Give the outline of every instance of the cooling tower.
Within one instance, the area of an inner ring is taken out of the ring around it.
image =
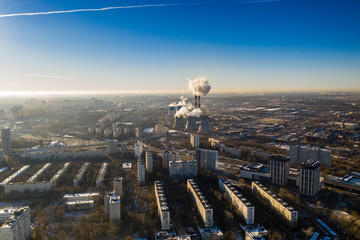
[[[174,119],[174,128],[177,129],[184,129],[185,123],[185,121],[183,117],[182,116],[180,117],[175,116]]]
[[[209,121],[209,117],[206,116],[202,116],[201,119],[201,121],[199,129],[200,132],[207,132],[211,131]]]
[[[188,117],[186,124],[186,125],[185,129],[191,131],[196,131],[197,129],[196,121],[197,121],[196,117]]]

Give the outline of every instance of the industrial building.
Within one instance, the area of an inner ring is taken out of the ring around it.
[[[249,163],[249,164],[241,166],[240,169],[240,177],[242,178],[264,182],[264,181],[269,182],[270,180],[270,174],[268,166],[263,165],[265,164],[257,163]]]
[[[144,185],[145,183],[145,163],[143,159],[139,158],[138,160],[137,158],[137,165],[138,175],[138,179],[139,185]]]
[[[196,148],[196,160],[200,163],[200,167],[204,169],[211,170],[217,170],[218,164],[218,151],[213,150],[203,149],[198,148],[197,150]]]
[[[59,178],[60,178],[63,173],[67,170],[71,163],[72,162],[66,162],[63,167],[59,170],[57,172],[51,179],[50,181],[52,186],[53,187],[58,185]]]
[[[261,198],[265,200],[286,220],[290,227],[294,227],[297,225],[298,217],[298,211],[297,211],[292,207],[275,194],[268,189],[263,185],[257,181],[253,181],[252,184],[252,190],[253,194],[257,194],[257,195],[261,196]]]
[[[283,185],[283,186],[287,184],[288,177],[289,173],[289,168],[290,164],[289,163],[290,159],[288,157],[280,156],[271,156],[269,159],[270,168],[270,172],[271,182],[274,184]]]
[[[320,189],[320,162],[318,161],[307,161],[309,162],[302,163],[299,178],[300,176],[300,194],[312,196],[316,194]]]
[[[1,132],[2,142],[2,146],[4,154],[9,154],[11,151],[11,137],[10,128],[4,128],[6,129],[2,129]]]
[[[324,185],[339,189],[344,190],[351,192],[360,193],[360,173],[356,172],[351,172],[341,177],[337,177],[330,175],[325,176],[324,181]]]
[[[169,230],[170,228],[170,212],[168,204],[166,198],[164,190],[163,185],[160,181],[155,181],[154,184],[155,194],[157,203],[159,218],[160,216],[161,230]]]
[[[193,148],[197,148],[201,145],[200,144],[199,136],[195,134],[190,134],[190,143]]]
[[[111,196],[109,199],[109,216],[110,220],[121,220],[121,197],[119,196]]]
[[[204,195],[200,190],[197,184],[194,179],[188,179],[187,182],[187,189],[190,194],[191,194],[202,220],[205,227],[209,227],[213,225],[213,209],[209,203],[206,199]]]
[[[51,163],[47,163],[32,176],[25,182],[29,183],[34,183],[39,176],[48,169],[51,165]]]
[[[116,140],[107,140],[106,143],[106,153],[109,154],[113,154],[117,153],[117,149],[118,141]]]
[[[146,168],[147,171],[152,172],[153,170],[153,157],[151,153],[152,152],[146,152],[145,156]]]
[[[240,214],[246,223],[247,224],[254,224],[255,212],[255,207],[237,190],[235,188],[231,182],[231,181],[224,179],[219,179],[219,187],[221,191],[225,193],[229,201],[236,209]]]
[[[123,194],[123,179],[122,177],[118,177],[113,179],[113,186],[114,194],[117,196],[122,196]]]
[[[197,126],[197,118],[192,116],[188,116],[185,127],[185,130],[192,131],[197,131],[198,127]]]
[[[30,208],[26,206],[27,207],[22,207],[15,210],[12,216],[7,220],[5,222],[0,228],[0,239],[5,240],[25,240],[29,238],[31,233],[31,221]]]
[[[331,159],[332,159],[330,150],[315,147],[301,146],[290,146],[290,154],[289,152],[290,157],[290,161],[293,163],[301,163],[305,162],[309,160],[314,161],[318,161],[322,164],[321,165],[326,167],[329,168],[331,167]]]
[[[101,167],[97,177],[96,180],[96,187],[100,187],[103,181],[106,171],[108,164],[107,162],[104,162]]]
[[[171,180],[178,180],[192,178],[196,178],[197,176],[197,165],[198,165],[197,161],[194,160],[190,161],[184,161],[180,160],[178,161],[170,161],[169,164],[169,175]]]
[[[73,185],[75,186],[79,186],[82,180],[89,165],[89,162],[85,162],[81,167],[80,169],[73,180]]]
[[[199,132],[209,132],[211,131],[209,121],[209,117],[207,116],[202,116],[200,122]]]
[[[30,167],[30,165],[26,165],[24,166],[10,176],[8,177],[0,183],[0,185],[5,185],[9,183],[26,172]]]
[[[174,124],[173,128],[178,129],[184,129],[185,125],[185,121],[184,117],[180,116],[181,117],[174,115]]]

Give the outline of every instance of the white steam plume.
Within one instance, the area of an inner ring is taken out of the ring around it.
[[[209,92],[211,89],[211,87],[206,77],[207,76],[198,76],[197,78],[190,80],[192,79],[188,79],[188,89],[192,91],[193,95],[199,96],[201,95],[206,96]]]
[[[196,108],[194,109],[186,115],[189,117],[200,117],[202,112],[200,108]]]

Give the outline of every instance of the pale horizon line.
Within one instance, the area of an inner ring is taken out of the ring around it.
[[[117,91],[55,91],[49,91],[43,90],[45,91],[0,91],[0,98],[18,96],[28,97],[33,96],[58,96],[65,95],[69,96],[80,95],[105,95],[128,94],[181,94],[179,95],[186,94],[192,95],[192,92],[187,90],[139,90]],[[221,90],[213,90],[207,95],[216,94],[232,94],[236,93],[243,94],[243,93],[247,94],[251,93],[255,94],[270,93],[316,93],[347,92],[360,92],[360,89],[281,89],[277,90],[271,89],[262,89],[234,90],[230,90],[225,89]]]

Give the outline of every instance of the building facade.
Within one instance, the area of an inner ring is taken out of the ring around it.
[[[187,189],[188,191],[191,195],[203,222],[203,223],[205,227],[209,227],[213,225],[214,224],[213,219],[213,209],[207,200],[204,195],[200,190],[197,184],[194,179],[188,179],[187,182]]]
[[[204,169],[211,170],[217,170],[218,164],[218,151],[213,150],[203,149],[198,148],[197,150],[196,148],[196,160],[200,163],[200,167]]]
[[[193,148],[197,148],[201,145],[200,144],[199,136],[195,134],[190,134],[190,143]]]
[[[155,181],[154,184],[155,193],[157,204],[158,210],[158,214],[160,218],[161,228],[161,230],[169,230],[170,228],[170,212],[169,208],[165,194],[164,190],[163,185],[160,181]]]
[[[109,200],[109,216],[110,220],[121,220],[121,197],[119,196],[111,196]]]
[[[8,128],[6,128],[1,130],[2,143],[2,147],[5,154],[9,154],[11,151],[11,136],[10,129]]]
[[[309,160],[314,161],[319,161],[322,165],[323,166],[330,168],[331,166],[331,162],[332,158],[330,150],[315,147],[301,146],[290,146],[290,161],[293,163],[301,163],[305,162]]]
[[[191,160],[193,161],[185,161],[179,160],[181,161],[170,161],[169,166],[169,175],[171,180],[176,180],[192,178],[196,178],[197,176],[197,165],[198,165],[197,161]]]
[[[76,175],[73,180],[73,186],[79,186],[82,180],[89,165],[89,162],[85,162],[81,167],[77,174]]]
[[[271,182],[274,184],[282,185],[286,185],[287,183],[289,172],[289,158],[281,156],[271,156],[269,159],[270,168],[270,172]]]
[[[246,223],[247,224],[254,224],[255,212],[255,207],[237,190],[235,188],[229,180],[223,179],[219,179],[219,187],[221,191],[225,193],[229,201],[236,209],[240,214]]]
[[[279,215],[283,217],[289,225],[290,227],[294,227],[297,225],[298,217],[298,211],[297,211],[292,207],[260,183],[256,181],[252,181],[252,193],[258,195],[263,199],[277,211]]]
[[[22,207],[15,210],[13,215],[0,227],[0,239],[9,240],[25,240],[29,238],[31,233],[31,223],[30,208],[26,206],[27,207]]]
[[[153,157],[151,153],[152,152],[146,152],[145,157],[146,166],[146,170],[152,172],[153,170]]]
[[[300,179],[300,194],[312,196],[316,194],[320,189],[320,162],[318,161],[310,161],[301,164],[301,168],[299,177]]]
[[[139,158],[137,161],[137,167],[138,175],[138,179],[139,185],[144,185],[145,183],[145,163],[143,159]]]

